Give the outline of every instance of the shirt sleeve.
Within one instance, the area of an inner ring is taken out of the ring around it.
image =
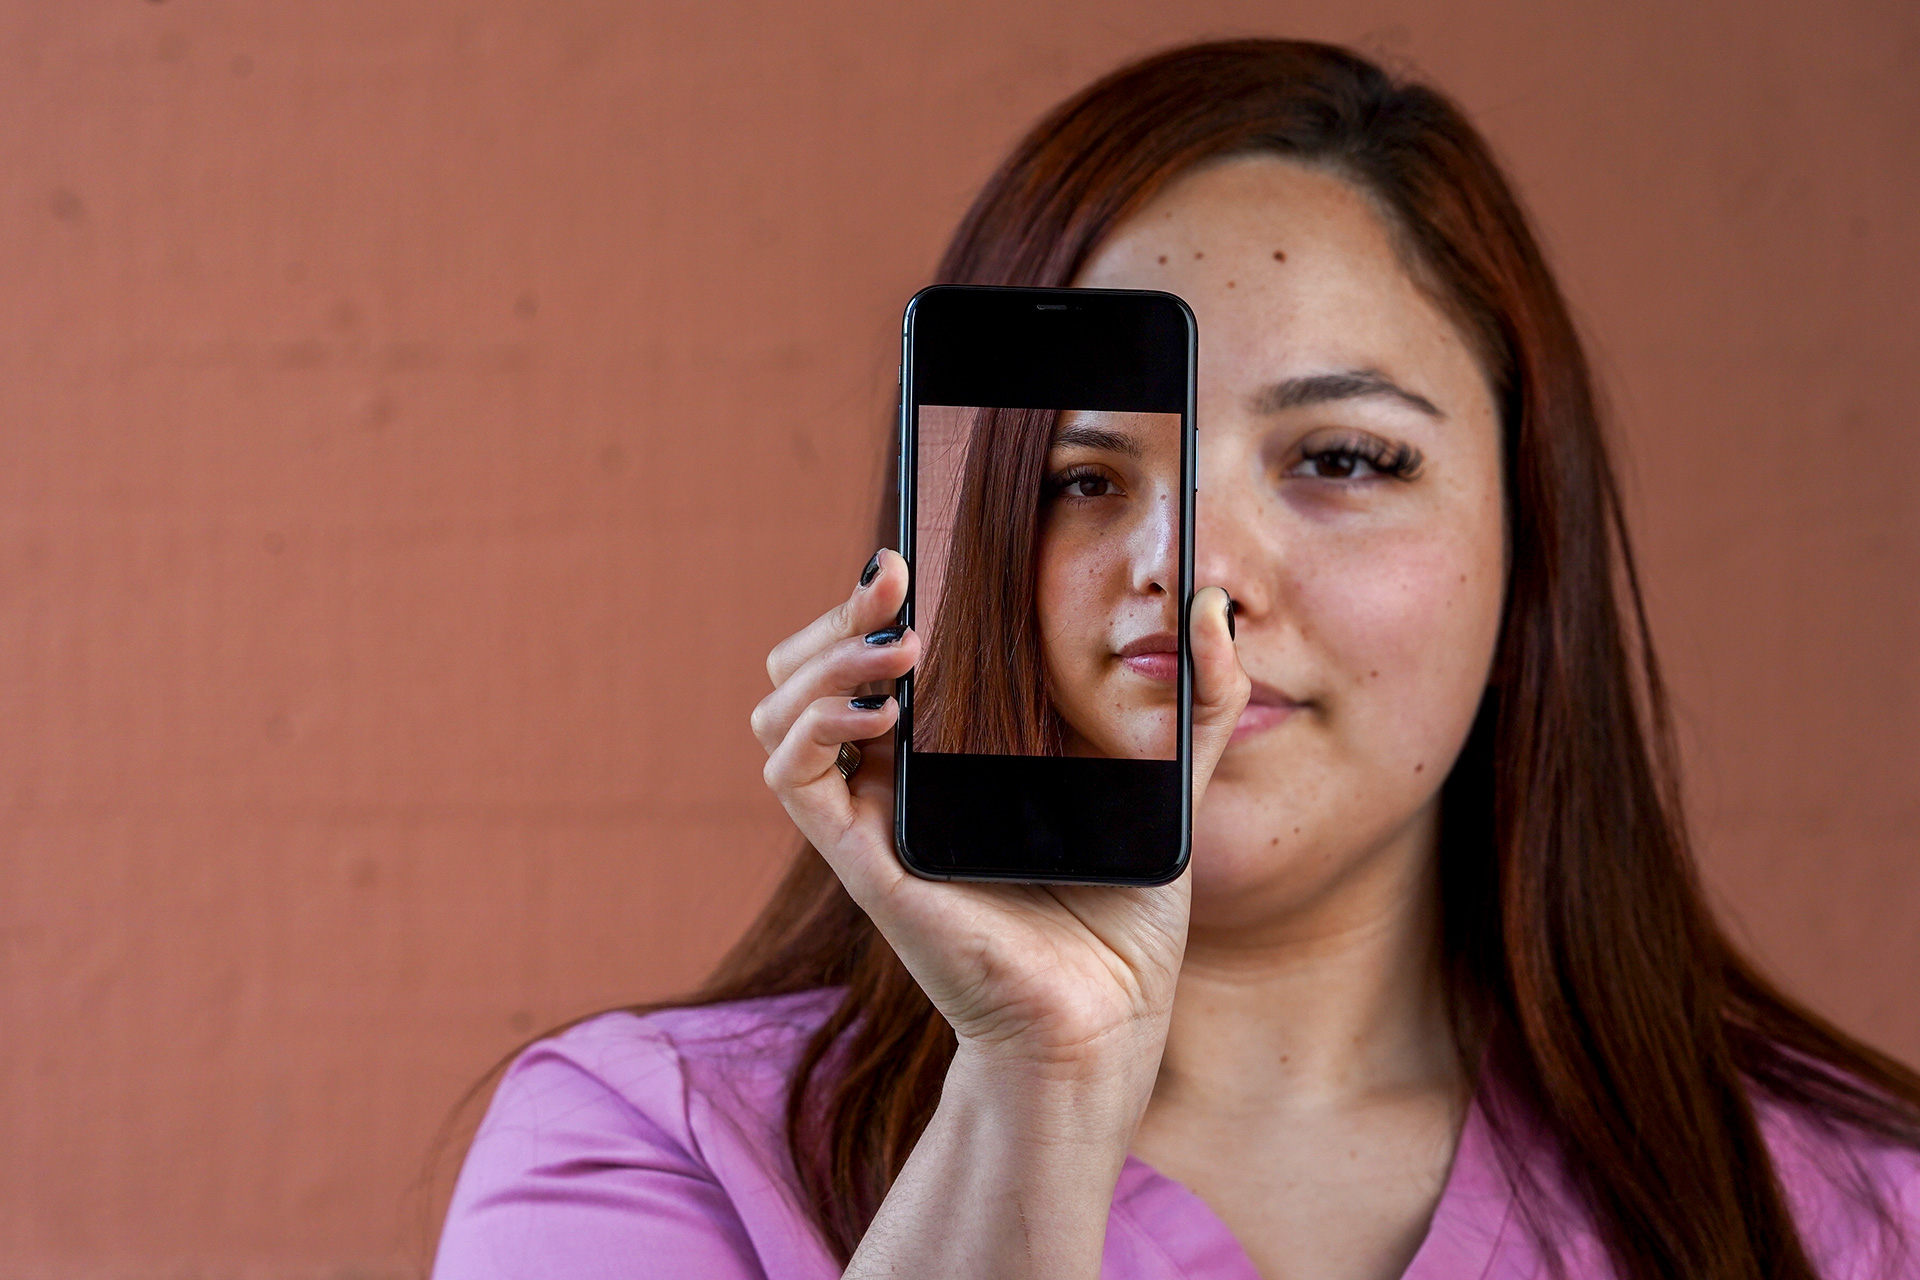
[[[765,1280],[765,1275],[734,1205],[703,1161],[688,1124],[684,1075],[670,1044],[649,1040],[614,1065],[618,1088],[599,1067],[569,1052],[563,1040],[536,1044],[508,1070],[466,1157],[440,1239],[432,1280],[637,1280]]]

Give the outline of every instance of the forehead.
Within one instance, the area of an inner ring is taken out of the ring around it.
[[[1214,162],[1176,180],[1105,240],[1074,283],[1088,287],[1166,289],[1192,305],[1200,325],[1203,381],[1219,385],[1294,374],[1312,368],[1371,368],[1452,381],[1463,375],[1478,380],[1478,369],[1457,326],[1413,279],[1384,217],[1367,194],[1330,171],[1263,154]]]

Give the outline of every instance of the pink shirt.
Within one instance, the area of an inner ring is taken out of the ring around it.
[[[793,1197],[782,1133],[786,1071],[838,993],[822,992],[647,1015],[606,1014],[529,1049],[506,1074],[466,1160],[440,1241],[434,1280],[592,1280],[615,1277],[655,1280],[830,1280],[841,1275]],[[1776,1109],[1763,1110],[1763,1124],[1812,1258],[1826,1280],[1920,1276],[1920,1153],[1846,1140]],[[1405,1280],[1513,1280],[1550,1275],[1516,1201],[1478,1106],[1469,1111],[1443,1195]],[[1107,1230],[1101,1280],[1259,1280],[1251,1262],[1223,1222],[1190,1190],[1130,1157],[1119,1177]],[[1614,1274],[1543,1151],[1531,1172],[1547,1193],[1547,1222],[1571,1280]],[[1907,1257],[1854,1190],[1863,1178],[1877,1188],[1917,1248]]]

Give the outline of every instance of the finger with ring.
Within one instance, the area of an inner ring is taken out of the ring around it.
[[[860,767],[864,756],[861,749],[853,743],[844,743],[840,746],[835,763],[844,780],[849,780]]]

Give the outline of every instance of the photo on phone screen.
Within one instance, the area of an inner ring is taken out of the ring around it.
[[[1182,415],[1167,413],[921,405],[918,409],[918,493],[915,508],[915,622],[926,648],[916,672],[915,751],[1172,760],[1177,758]],[[1005,714],[980,715],[989,700]]]
[[[909,871],[935,877],[1131,884],[1163,883],[1186,865],[1190,819],[1191,669],[1183,633],[1192,589],[1194,323],[1190,311],[1173,295],[1150,292],[936,286],[917,295],[908,308],[902,374],[900,545],[911,575],[905,618],[923,642],[916,668],[901,682],[895,758],[897,848]]]

